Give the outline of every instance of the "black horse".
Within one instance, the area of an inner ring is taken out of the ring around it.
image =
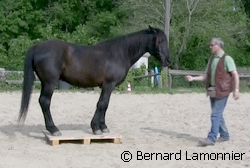
[[[115,38],[103,41],[95,45],[85,46],[71,43],[59,40],[48,40],[32,46],[28,49],[24,65],[24,71],[21,106],[18,119],[18,123],[22,125],[26,118],[30,99],[30,95],[32,92],[32,87],[35,77],[34,70],[41,82],[41,89],[39,101],[44,117],[46,129],[54,136],[60,136],[61,133],[54,123],[52,117],[50,109],[51,100],[55,87],[60,79],[73,85],[85,88],[88,87],[101,87],[102,91],[98,100],[97,107],[91,122],[91,127],[94,134],[100,134],[110,132],[105,122],[105,115],[108,107],[111,94],[114,89],[123,82],[130,68],[143,54],[147,52],[159,59],[164,67],[168,66],[170,62],[170,53],[168,47],[168,42],[165,34],[161,29],[150,27],[147,29],[132,33]]]

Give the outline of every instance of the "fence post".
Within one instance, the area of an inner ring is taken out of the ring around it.
[[[157,76],[159,77],[158,83],[158,87],[162,89],[163,84],[162,79],[162,75]]]
[[[4,68],[0,68],[0,80],[2,80],[4,78],[5,74],[5,69]]]
[[[152,76],[151,77],[151,86],[154,87],[154,78],[156,77]],[[153,75],[154,75],[154,71],[155,70],[151,69],[150,74]]]
[[[165,89],[169,88],[168,83],[169,85],[168,73],[168,69],[169,68],[165,67],[162,69],[161,76],[162,83],[163,85],[164,90]]]

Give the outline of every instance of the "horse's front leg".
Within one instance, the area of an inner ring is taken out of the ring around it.
[[[105,120],[106,111],[108,107],[110,98],[112,92],[115,87],[115,83],[107,83],[102,85],[102,91],[98,101],[96,110],[91,122],[91,126],[93,133],[99,135],[103,133],[101,132],[109,132],[109,130],[106,125]]]

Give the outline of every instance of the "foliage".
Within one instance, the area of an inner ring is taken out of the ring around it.
[[[24,0],[20,1],[16,0],[4,0],[0,2],[0,15],[1,20],[0,31],[0,66],[10,70],[22,70],[25,53],[30,46],[44,40],[56,38],[62,39],[66,41],[88,45],[94,44],[100,41],[116,35],[118,31],[123,25],[122,21],[129,13],[124,12],[118,10],[121,4],[119,1],[111,0],[86,0],[82,1],[76,0],[58,0],[50,1]]]
[[[22,62],[23,62],[26,52],[29,46],[33,44],[32,40],[31,40],[26,36],[18,36],[17,38],[10,40],[8,44],[10,48],[9,47],[8,54],[8,59],[7,63],[9,63],[5,66],[9,66],[7,67],[15,70],[19,70],[22,69],[22,64],[19,63]]]
[[[75,43],[90,45],[109,38],[146,28],[150,25],[164,29],[164,20],[165,0],[61,0],[45,1],[29,0],[2,0],[0,3],[0,17],[1,21],[0,30],[0,67],[12,70],[22,70],[24,58],[27,50],[30,46],[44,40],[56,38]],[[171,1],[171,18],[169,40],[172,64],[169,68],[174,69],[204,70],[210,54],[208,45],[212,36],[220,37],[225,41],[225,51],[234,58],[238,67],[245,66],[250,66],[249,51],[250,53],[250,9],[249,0],[237,0],[233,1],[223,0],[219,1],[203,0],[182,0],[180,1]],[[124,83],[115,89],[122,90],[126,89],[128,80],[136,86],[140,84],[144,86],[150,85],[145,81],[141,80],[133,80],[132,76],[144,74],[143,69],[129,71]],[[149,57],[149,69],[153,69],[155,66],[161,69],[160,62],[153,57]],[[163,77],[167,77],[166,73]]]
[[[247,13],[250,9],[247,5],[248,1],[241,0],[245,2],[245,9],[241,1],[233,1],[223,0],[219,1],[203,0],[183,0],[181,1],[171,1],[171,15],[170,32],[169,36],[170,40],[170,48],[172,59],[172,64],[170,68],[175,69],[204,70],[210,56],[209,45],[210,39],[215,36],[223,39],[226,45],[225,50],[234,58],[237,65],[240,66],[250,66],[250,61],[247,56],[249,52],[249,37],[250,39],[249,19]],[[148,24],[154,25],[163,29],[164,27],[164,9],[165,11],[164,2],[166,0],[155,1],[157,0],[128,0],[131,10],[135,11],[131,16],[129,23],[135,23],[131,25],[137,29]],[[155,64],[154,59],[151,63]],[[233,10],[235,6],[236,10]]]

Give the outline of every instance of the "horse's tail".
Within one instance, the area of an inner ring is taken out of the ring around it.
[[[34,53],[32,48],[29,48],[29,49],[27,52],[24,65],[23,80],[22,92],[21,107],[19,112],[18,121],[19,125],[23,125],[23,124],[25,120],[27,115],[30,98],[30,96],[32,92],[32,88],[35,77],[34,74],[33,61],[34,57]]]

